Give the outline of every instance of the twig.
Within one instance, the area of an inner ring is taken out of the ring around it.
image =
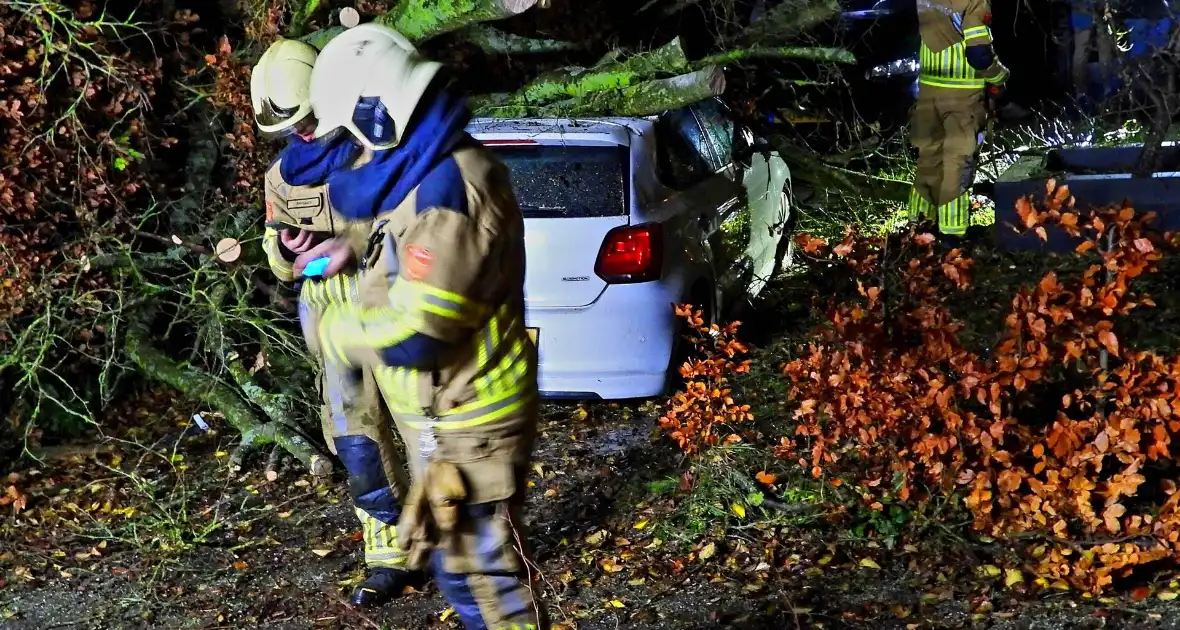
[[[381,630],[382,626],[366,615],[357,610],[349,604],[331,587],[325,587],[324,591],[334,603],[343,608],[345,612],[361,621],[367,626],[377,630]]]

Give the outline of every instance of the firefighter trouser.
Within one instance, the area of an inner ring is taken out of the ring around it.
[[[415,484],[398,527],[403,546],[409,550],[411,568],[431,568],[438,585],[467,630],[549,630],[546,608],[535,585],[539,585],[537,568],[531,557],[521,517],[528,466],[535,439],[538,408],[533,401],[518,413],[489,425],[458,429],[445,429],[446,418],[434,424],[427,418],[394,413],[398,429],[406,445]],[[454,497],[449,507],[440,507],[439,496]]]
[[[1078,97],[1083,97],[1090,93],[1090,52],[1096,48],[1099,53],[1099,75],[1096,79],[1102,87],[1102,94],[1106,94],[1110,89],[1110,75],[1114,70],[1114,42],[1107,31],[1105,23],[1091,18],[1088,26],[1074,26],[1074,52],[1070,67],[1074,82],[1074,94]]]
[[[409,481],[405,473],[403,449],[395,439],[393,421],[385,406],[372,371],[368,368],[345,368],[321,359],[320,389],[322,394],[321,421],[327,446],[342,462],[347,472],[350,492],[356,513],[362,525],[365,564],[369,567],[406,568],[407,555],[397,544],[396,525],[401,515],[401,503],[409,491]],[[308,336],[314,330],[319,311],[314,299],[307,299],[310,285],[305,282],[300,301],[300,317],[309,346],[315,352],[318,346],[314,337]]]
[[[965,233],[969,223],[970,205],[970,191],[974,175],[974,165],[980,134],[986,122],[987,114],[983,99],[983,91],[978,89],[939,88],[923,85],[920,89],[910,123],[910,141],[918,151],[916,174],[908,203],[908,213],[911,219],[936,220],[941,233],[958,236]]]

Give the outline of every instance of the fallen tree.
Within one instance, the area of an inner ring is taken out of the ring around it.
[[[62,254],[44,267],[5,263],[3,272],[40,274],[37,293],[9,293],[20,304],[5,311],[0,347],[6,354],[0,378],[19,401],[5,413],[27,416],[18,426],[27,434],[46,408],[86,422],[136,376],[166,384],[221,415],[243,438],[232,459],[236,467],[264,447],[291,454],[316,475],[332,471],[331,461],[318,446],[314,372],[288,308],[293,296],[271,279],[259,250],[258,183],[273,146],[256,137],[249,100],[250,64],[276,34],[284,32],[322,47],[343,28],[330,25],[329,2],[304,1],[288,16],[274,7],[256,15],[246,29],[255,39],[234,44],[224,37],[209,55],[188,49],[167,58],[168,70],[187,75],[186,81],[162,82],[161,60],[137,58],[151,47],[129,48],[127,42],[155,36],[149,26],[96,13],[80,0],[74,5],[24,3],[0,8],[0,25],[37,24],[62,41],[86,42],[80,49],[54,48],[48,63],[64,70],[42,76],[36,64],[22,65],[16,84],[0,76],[0,109],[35,97],[29,86],[53,98],[26,115],[39,126],[56,129],[41,152],[0,152],[5,168],[50,182],[66,168],[44,156],[82,156],[72,180],[90,182],[81,206],[47,193],[27,208],[50,208],[29,234],[42,234]],[[524,19],[546,4],[533,0],[403,0],[365,3],[374,12],[364,17],[400,30],[430,56],[452,55],[464,43],[506,68],[501,86],[471,98],[476,114],[496,116],[648,116],[727,93],[727,68],[796,60],[825,64],[850,62],[847,51],[794,38],[767,39],[739,24],[718,21],[716,38],[693,55],[675,34],[638,45],[595,32],[563,41]],[[204,26],[196,15],[169,22],[170,36],[187,41]],[[18,118],[0,116],[12,148],[28,135]],[[228,237],[241,248],[231,261],[220,258],[216,243]],[[816,8],[798,20],[798,34],[807,31],[824,11]],[[8,233],[0,237],[9,252],[22,251]],[[54,232],[72,224],[90,226],[77,234]],[[72,142],[96,138],[101,151]],[[35,225],[17,212],[8,223]],[[57,297],[54,287],[68,287],[76,293]],[[82,331],[61,332],[65,320]],[[59,368],[75,360],[78,374]],[[38,41],[35,27],[24,41]],[[257,357],[253,366],[240,357]]]

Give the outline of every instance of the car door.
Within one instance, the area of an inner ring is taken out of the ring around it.
[[[663,113],[656,122],[657,142],[657,172],[662,184],[677,192],[665,203],[667,210],[683,216],[674,221],[683,238],[699,244],[708,257],[708,263],[716,272],[716,261],[709,241],[718,231],[722,217],[738,203],[738,189],[732,178],[732,174],[719,167],[717,156],[693,108],[687,107]]]

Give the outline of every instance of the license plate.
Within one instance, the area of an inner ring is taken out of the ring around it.
[[[531,341],[536,345],[538,341],[539,329],[537,328],[527,328],[527,333]]]

